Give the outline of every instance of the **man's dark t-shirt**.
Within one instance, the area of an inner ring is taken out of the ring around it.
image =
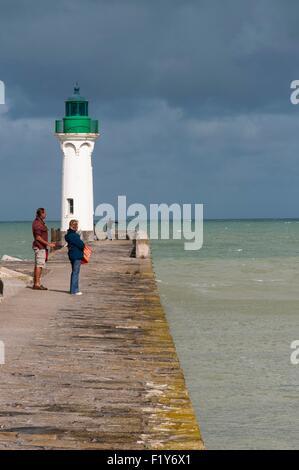
[[[32,230],[34,239],[33,244],[33,248],[44,249],[47,247],[35,239],[37,238],[35,237],[39,236],[48,243],[48,229],[45,223],[41,218],[37,217],[36,218],[33,222],[32,226]]]

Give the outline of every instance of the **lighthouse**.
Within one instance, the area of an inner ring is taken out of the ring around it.
[[[65,117],[61,120],[56,120],[55,129],[55,134],[59,140],[62,152],[62,188],[61,211],[61,226],[62,238],[68,229],[70,220],[75,219],[79,220],[79,228],[83,235],[84,240],[89,240],[93,239],[94,231],[94,216],[93,183],[92,155],[96,139],[99,137],[98,126],[98,121],[90,119],[88,108],[88,101],[80,94],[80,87],[76,84],[73,95],[65,101]]]

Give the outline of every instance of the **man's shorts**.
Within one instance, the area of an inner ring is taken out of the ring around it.
[[[46,251],[47,250],[43,249],[34,248],[35,256],[35,266],[37,267],[44,268],[46,263]]]

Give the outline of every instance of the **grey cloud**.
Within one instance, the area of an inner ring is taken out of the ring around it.
[[[0,32],[0,79],[6,81],[7,109],[0,109],[0,197],[5,203],[0,206],[0,218],[30,218],[36,205],[46,205],[51,218],[59,217],[61,158],[59,147],[53,135],[54,120],[64,114],[63,100],[71,93],[74,81],[79,80],[83,94],[89,98],[92,117],[100,119],[102,136],[96,145],[94,157],[95,203],[115,201],[117,194],[126,194],[131,202],[202,202],[206,204],[206,216],[213,217],[296,216],[298,212],[296,203],[298,180],[297,145],[298,109],[289,103],[290,81],[299,77],[296,59],[299,34],[297,23],[299,4],[292,0],[287,3],[277,0],[242,1],[238,0],[151,0],[97,0],[91,1],[63,0],[59,2],[1,1]]]
[[[0,59],[13,103],[12,115],[54,115],[74,80],[79,79],[87,94],[97,100],[98,104],[122,101],[126,99],[165,99],[172,106],[180,106],[187,113],[195,113],[199,115],[247,111],[284,105],[290,79],[296,78],[297,67],[294,61],[298,36],[295,19],[299,6],[292,2],[292,9],[287,9],[282,1],[196,1],[100,1],[63,0],[58,11],[54,3],[26,1],[13,11],[11,6],[21,2],[10,2],[8,8],[2,7],[0,39],[2,45]],[[13,96],[17,87],[21,87],[29,106],[20,108]],[[41,103],[46,99],[45,107]]]

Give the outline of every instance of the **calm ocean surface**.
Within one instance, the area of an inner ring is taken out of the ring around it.
[[[277,448],[299,449],[299,367],[290,364],[291,342],[299,337],[299,221],[247,221],[207,221],[204,225],[204,246],[199,252],[184,252],[182,241],[156,241],[152,243],[153,259],[162,301],[165,308],[207,449],[273,449]],[[31,223],[0,223],[0,257],[4,254],[32,259],[31,240]],[[56,221],[47,225],[58,227]]]

